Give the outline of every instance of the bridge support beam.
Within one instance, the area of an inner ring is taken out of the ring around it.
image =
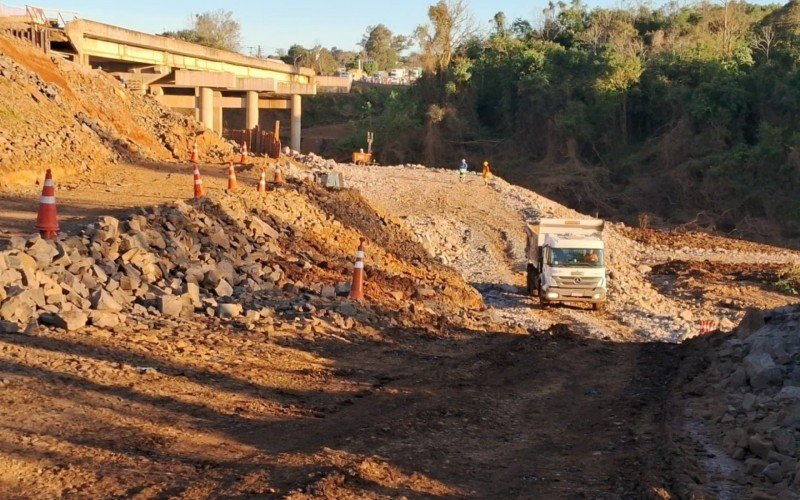
[[[200,87],[200,117],[200,121],[208,130],[214,130],[214,98],[213,100],[214,93],[213,89],[206,87]]]
[[[301,128],[302,106],[302,99],[300,94],[293,94],[291,101],[291,133],[290,140],[292,149],[299,152],[301,145]]]
[[[212,130],[217,133],[221,135],[223,131],[223,99],[221,91],[214,90],[214,126]]]
[[[259,125],[259,94],[255,91],[248,91],[246,94],[246,101],[245,105],[246,109],[246,129],[252,129]]]

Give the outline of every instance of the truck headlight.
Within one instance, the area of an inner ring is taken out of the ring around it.
[[[594,294],[593,297],[593,299],[599,299],[601,298],[601,294]]]
[[[554,292],[549,292],[546,294],[546,298],[549,299],[557,299],[559,296],[559,294]]]

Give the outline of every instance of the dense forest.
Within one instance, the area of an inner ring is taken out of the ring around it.
[[[407,90],[373,91],[357,96],[348,117],[354,121],[354,136],[341,145],[348,149],[367,128],[374,130],[382,163],[421,162],[432,166],[453,165],[464,155],[474,164],[491,159],[499,174],[587,212],[643,224],[691,226],[776,242],[800,243],[800,2],[767,6],[735,1],[627,9],[589,9],[580,2],[551,4],[537,25],[520,18],[509,23],[501,12],[494,17],[491,33],[476,37],[464,2],[449,0],[431,6],[428,24],[416,30],[426,77]],[[312,108],[332,106],[319,101]]]

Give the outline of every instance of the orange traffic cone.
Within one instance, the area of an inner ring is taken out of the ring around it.
[[[195,163],[199,162],[199,154],[197,142],[195,141],[193,146],[191,155],[190,160],[190,162]]]
[[[228,190],[233,192],[237,190],[237,181],[234,167],[233,162],[229,162],[228,177]]]
[[[245,140],[243,143],[241,156],[239,164],[246,164],[247,159],[246,159],[248,152],[247,142]]]
[[[55,238],[59,229],[59,225],[57,217],[54,182],[52,176],[52,172],[48,168],[46,175],[39,205],[36,226],[43,238],[51,239]]]
[[[265,193],[266,191],[266,174],[265,170],[262,170],[260,177],[260,178],[257,189],[259,193]]]
[[[200,169],[195,165],[193,175],[194,173],[194,195],[195,199],[201,198],[205,196],[204,188],[203,183],[199,170]]]
[[[364,276],[365,238],[361,238],[359,247],[356,256],[356,260],[354,266],[354,271],[349,298],[353,300],[364,300]]]
[[[698,333],[702,335],[712,333],[715,329],[714,322],[710,320],[699,320],[699,326]]]
[[[282,169],[279,164],[278,166],[277,164],[275,171],[274,180],[275,183],[280,184],[284,183],[284,179],[282,171]]]

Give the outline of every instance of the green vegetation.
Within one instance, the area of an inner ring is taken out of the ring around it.
[[[333,153],[342,159],[348,158],[352,152],[365,147],[366,131],[373,131],[376,144],[381,144],[381,149],[378,153],[381,163],[403,163],[418,159],[417,151],[421,144],[419,140],[418,125],[423,119],[415,88],[355,87],[350,94],[321,94],[307,99],[304,104],[304,126],[311,127],[349,122],[352,126],[352,133],[337,141]]]
[[[406,37],[402,35],[395,35],[384,24],[378,24],[380,25],[367,27],[366,33],[363,38],[360,44],[363,49],[366,60],[364,63],[364,70],[369,74],[379,71],[390,70],[396,67],[400,59],[400,53],[409,48],[411,41]]]
[[[583,210],[634,222],[641,213],[649,214],[653,224],[685,224],[773,241],[799,240],[800,226],[800,4],[795,0],[783,6],[765,6],[733,1],[682,6],[672,3],[662,8],[588,9],[581,2],[550,4],[538,29],[522,18],[509,23],[499,12],[489,36],[475,37],[463,2],[442,0],[429,9],[430,23],[416,31],[426,75],[409,93],[399,94],[369,116],[371,125],[396,141],[377,142],[383,163],[398,159],[453,166],[462,156],[493,159],[499,174],[535,188]]]
[[[800,295],[800,266],[795,265],[786,269],[775,286],[783,293],[794,295]]]
[[[161,34],[163,36],[218,49],[236,52],[240,49],[241,35],[241,25],[233,16],[233,12],[219,9],[212,11],[190,15],[190,28],[176,31],[168,31]]]
[[[360,68],[369,75],[377,71],[392,70],[402,61],[401,53],[409,48],[411,40],[402,35],[396,35],[382,23],[375,26],[368,26],[360,44],[362,50],[358,52],[342,50],[336,47],[326,48],[319,44],[310,49],[297,44],[291,46],[285,54],[279,52],[278,56],[286,63],[312,68],[319,75],[336,75],[342,67],[349,70]]]

